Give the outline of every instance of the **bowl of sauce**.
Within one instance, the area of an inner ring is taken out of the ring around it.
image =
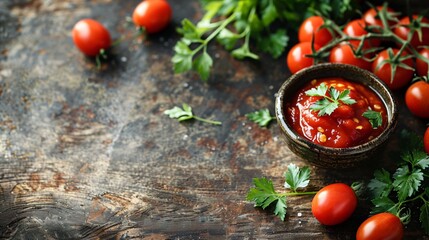
[[[293,75],[284,82],[280,88],[276,97],[275,109],[277,121],[283,134],[286,143],[291,151],[311,164],[324,167],[348,168],[375,157],[380,151],[394,131],[397,123],[398,111],[396,102],[389,88],[371,72],[350,65],[327,63],[313,66],[302,70]]]

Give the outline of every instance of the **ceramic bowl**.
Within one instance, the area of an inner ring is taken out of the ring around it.
[[[275,109],[277,121],[283,135],[286,143],[290,150],[304,160],[313,165],[330,168],[347,168],[355,166],[370,159],[380,152],[386,142],[393,133],[397,123],[397,119],[398,111],[396,102],[392,93],[385,83],[370,72],[350,65],[340,64],[326,63],[316,65],[302,70],[294,74],[285,81],[280,88],[276,96]],[[378,136],[363,144],[352,147],[342,148],[337,148],[327,147],[314,143],[297,133],[288,122],[285,115],[287,112],[284,106],[286,101],[291,101],[291,98],[305,85],[312,80],[326,77],[340,77],[352,82],[360,83],[372,89],[382,100],[387,110],[387,116],[388,122],[384,131]]]

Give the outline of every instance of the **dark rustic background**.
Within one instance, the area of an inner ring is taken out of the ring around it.
[[[278,128],[274,122],[267,128],[261,128],[245,119],[244,114],[263,108],[269,108],[273,115],[274,96],[278,88],[289,75],[283,56],[275,61],[264,54],[260,62],[235,60],[219,46],[211,44],[210,51],[216,59],[211,79],[205,84],[192,74],[174,75],[171,62],[172,48],[180,36],[174,31],[184,17],[197,21],[203,13],[198,1],[178,0],[170,1],[174,14],[172,24],[161,34],[138,40],[130,38],[135,28],[126,21],[140,0],[61,1],[57,0],[1,0],[0,5],[0,237],[14,239],[277,239],[353,239],[357,227],[369,215],[369,202],[362,200],[356,212],[346,223],[333,227],[323,227],[311,215],[311,197],[289,198],[286,221],[282,222],[270,212],[254,208],[252,203],[245,201],[245,197],[254,177],[267,177],[273,180],[277,189],[282,190],[284,172],[290,162],[302,166],[307,164],[291,153],[283,142]],[[127,39],[113,49],[113,56],[98,72],[92,59],[85,58],[74,46],[71,39],[71,29],[78,20],[89,17],[100,21],[109,29],[114,39],[127,35]],[[384,167],[388,169],[393,167],[393,156],[397,155],[400,145],[397,134],[391,140],[383,156],[372,161],[373,165],[347,170],[313,168],[309,190],[316,190],[329,183],[340,181],[348,183],[370,179],[375,168]],[[192,106],[196,115],[223,121],[222,127],[192,121],[180,123],[167,117],[163,111],[184,102]],[[397,92],[401,110],[399,129],[407,128],[422,133],[425,122],[412,117],[402,104],[403,92]],[[412,239],[424,237],[415,219],[406,229],[406,237]]]

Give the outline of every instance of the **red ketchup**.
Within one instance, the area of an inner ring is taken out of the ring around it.
[[[385,129],[387,122],[387,112],[384,104],[377,94],[367,87],[359,83],[351,82],[341,78],[325,78],[312,81],[294,95],[291,102],[286,103],[287,120],[296,132],[314,143],[328,147],[337,148],[344,148],[356,146],[365,143],[378,136]],[[326,97],[320,96],[309,96],[308,90],[318,88],[322,83],[329,89],[324,96],[331,97],[330,93],[331,87],[340,93],[344,91],[349,91],[348,96],[354,102],[348,104],[338,101],[337,107],[329,114],[320,114],[320,110],[314,110],[314,103]],[[381,118],[381,126],[372,126],[369,116],[363,117],[364,113],[369,111],[373,113],[378,113]]]

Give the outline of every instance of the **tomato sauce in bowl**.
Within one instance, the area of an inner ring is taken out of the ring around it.
[[[287,102],[285,108],[287,112],[287,120],[296,132],[314,143],[333,148],[344,148],[356,146],[367,142],[381,134],[386,127],[387,119],[387,112],[384,104],[377,94],[367,87],[359,83],[348,81],[342,78],[323,78],[312,80],[306,85],[293,97],[291,102]],[[321,110],[317,110],[315,105],[318,101],[325,100],[322,105],[332,109],[333,100],[327,99],[333,97],[329,94],[334,90],[340,97],[335,108],[334,112],[321,114]],[[321,95],[313,96],[308,94],[308,90],[317,89],[322,85],[326,88],[325,97]],[[370,123],[371,118],[374,114],[381,120],[381,124],[374,126]],[[341,92],[350,100],[350,105],[341,101]],[[369,115],[363,113],[369,113]]]

